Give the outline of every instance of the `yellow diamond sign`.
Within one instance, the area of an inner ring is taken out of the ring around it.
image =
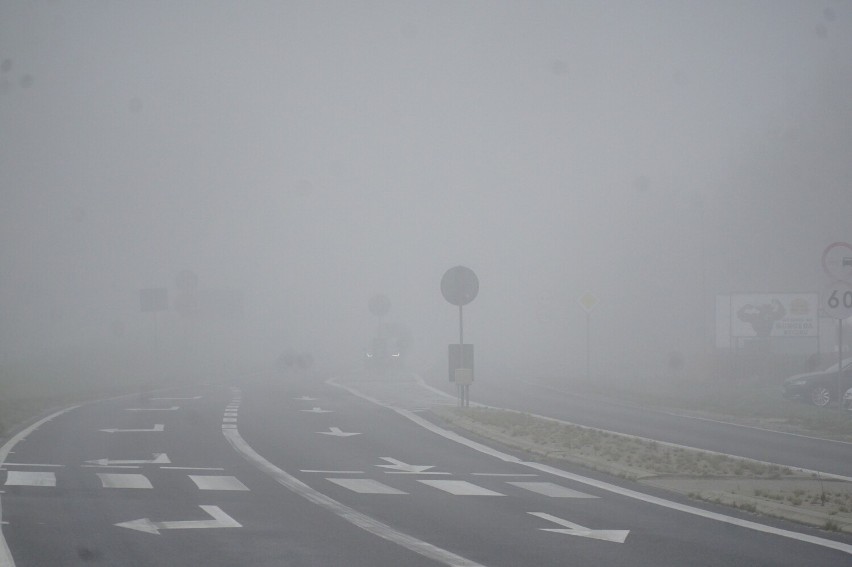
[[[590,313],[597,304],[599,300],[594,294],[588,292],[579,298],[579,302],[586,312]]]

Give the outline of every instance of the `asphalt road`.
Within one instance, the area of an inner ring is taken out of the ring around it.
[[[62,413],[5,444],[0,452],[0,500],[4,545],[0,545],[0,565],[264,565],[369,566],[484,565],[493,566],[620,565],[771,566],[787,565],[834,566],[850,562],[852,538],[707,506],[703,507],[659,493],[633,491],[634,486],[560,465],[559,469],[456,437],[426,420],[420,401],[374,384],[354,386],[394,408],[377,404],[340,387],[313,380],[295,379],[273,385],[260,381],[174,390],[147,400],[131,397],[88,404]]]
[[[638,407],[616,401],[598,398],[528,383],[520,383],[513,385],[497,385],[479,381],[471,387],[471,402],[479,403],[547,416],[579,424],[686,446],[843,476],[852,478],[852,443],[828,440],[737,425]],[[433,384],[441,389],[450,392],[446,384]]]

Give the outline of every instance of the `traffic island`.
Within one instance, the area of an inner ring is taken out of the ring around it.
[[[752,513],[782,518],[833,531],[852,532],[852,483],[840,477],[717,453],[699,450],[567,423],[562,421],[509,410],[489,408],[457,408],[433,405],[431,412],[449,425],[533,454],[576,464],[648,485],[682,494],[694,499],[716,503]]]

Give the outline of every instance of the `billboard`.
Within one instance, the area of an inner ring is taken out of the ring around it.
[[[743,293],[717,296],[717,338],[721,335],[733,338],[809,337],[817,337],[819,332],[818,317],[819,302],[817,293]]]

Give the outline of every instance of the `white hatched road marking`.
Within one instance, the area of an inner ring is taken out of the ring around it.
[[[152,489],[153,487],[148,479],[144,475],[128,473],[123,474],[113,473],[96,473],[101,481],[103,488],[138,489]]]
[[[508,484],[536,493],[549,497],[560,498],[598,498],[598,497],[567,488],[557,484],[548,482],[508,482]]]
[[[503,494],[481,487],[466,481],[456,480],[418,480],[422,483],[444,491],[454,495],[461,495],[466,496],[470,495],[481,496],[503,496]]]
[[[55,473],[51,472],[33,472],[9,471],[7,477],[5,484],[7,486],[29,486],[52,487],[56,486],[56,480]]]
[[[188,475],[191,480],[195,483],[200,490],[242,491],[247,491],[250,489],[235,477],[230,476],[194,475]]]
[[[536,477],[539,475],[531,473],[471,473],[472,476],[478,476],[501,477]]]
[[[181,470],[197,470],[218,471],[222,471],[225,469],[221,467],[191,467],[169,466],[161,466],[160,469]]]
[[[224,417],[223,419],[223,423],[235,423],[239,420],[237,418],[229,417]]]
[[[308,473],[335,474],[364,474],[364,471],[346,470],[313,470],[309,469],[305,470],[304,469],[299,472]]]
[[[331,478],[327,478],[327,480],[360,494],[408,494],[396,489],[374,480],[370,479]]]

